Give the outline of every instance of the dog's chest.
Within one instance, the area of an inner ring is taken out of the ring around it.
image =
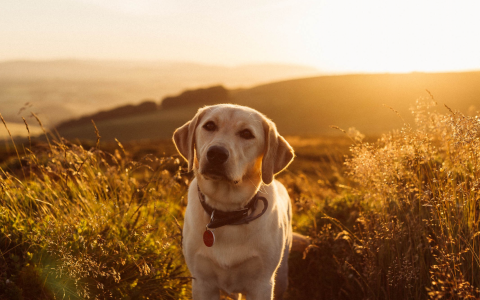
[[[195,256],[194,264],[195,276],[199,276],[203,279],[211,282],[215,282],[218,287],[230,293],[242,292],[248,289],[248,282],[265,276],[264,272],[266,271],[265,262],[262,258],[262,254],[252,245],[235,243],[230,245],[220,242],[219,245],[215,245],[210,248],[206,247],[198,250]]]
[[[272,234],[265,236],[264,231],[253,224],[246,224],[235,226],[226,226],[215,229],[213,232],[215,236],[215,244],[211,247],[207,247],[203,241],[203,234],[206,228],[202,226],[191,226],[185,238],[184,251],[188,252],[186,256],[196,258],[192,261],[196,266],[200,260],[203,265],[208,264],[212,265],[209,269],[215,270],[219,269],[229,270],[244,266],[246,261],[250,261],[255,258],[259,258],[263,256],[264,250],[271,241]]]
[[[207,247],[204,243],[200,243],[200,249],[197,249],[197,254],[206,258],[220,267],[228,269],[229,268],[240,265],[245,261],[260,255],[261,249],[264,245],[266,239],[262,239],[262,232],[258,232],[253,226],[246,225],[232,226],[227,226],[215,229],[213,233],[215,236],[215,244],[211,247]],[[197,234],[197,237],[201,235],[204,229],[200,229]]]

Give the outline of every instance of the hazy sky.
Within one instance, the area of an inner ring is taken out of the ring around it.
[[[480,69],[480,1],[411,1],[309,0],[133,0],[1,0],[0,11],[0,60],[23,59],[51,59],[66,58],[89,59],[169,60],[231,65],[255,63],[289,63],[311,65],[325,72],[377,72],[465,70]]]

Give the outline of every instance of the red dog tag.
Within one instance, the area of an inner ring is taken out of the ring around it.
[[[213,232],[207,229],[204,233],[203,235],[203,239],[204,243],[207,247],[212,247],[215,241],[215,237]]]

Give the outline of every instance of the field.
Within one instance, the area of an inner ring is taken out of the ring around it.
[[[310,237],[311,244],[304,253],[293,253],[290,257],[289,289],[286,299],[479,299],[480,289],[480,119],[475,114],[468,116],[439,104],[432,97],[418,100],[413,111],[413,121],[379,137],[366,137],[356,130],[338,128],[339,136],[319,137],[286,137],[296,150],[297,157],[289,169],[277,178],[288,187],[294,209],[294,230]],[[104,143],[95,137],[103,134],[99,131],[90,143],[72,143],[55,135],[4,145],[0,153],[0,299],[189,299],[190,279],[181,254],[181,230],[186,202],[186,189],[191,177],[170,141],[112,142]]]

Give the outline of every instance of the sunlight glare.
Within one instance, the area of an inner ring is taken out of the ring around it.
[[[395,1],[373,0],[360,1],[352,0],[285,0],[281,1],[267,0],[256,1],[210,0],[199,1],[183,0],[140,0],[135,2],[124,0],[82,0],[54,1],[42,6],[33,0],[11,1],[0,13],[0,26],[11,30],[0,32],[0,40],[10,41],[1,46],[0,59],[54,59],[63,58],[189,61],[207,64],[236,65],[258,63],[288,63],[314,66],[326,73],[439,71],[480,69],[480,44],[477,40],[480,33],[480,19],[477,15],[480,10],[480,2],[463,0],[455,1]]]
[[[310,59],[324,65],[331,62],[325,62],[322,58],[328,58],[332,63],[331,68],[352,71],[383,72],[438,71],[453,69],[468,69],[475,65],[480,67],[480,58],[473,52],[480,53],[479,43],[475,43],[472,33],[480,27],[480,19],[475,16],[475,12],[470,7],[459,2],[454,5],[445,5],[441,2],[425,1],[404,1],[400,2],[384,1],[367,2],[345,1],[327,2],[321,9],[330,13],[318,19],[316,26],[318,34],[318,42],[319,53],[312,53]]]

